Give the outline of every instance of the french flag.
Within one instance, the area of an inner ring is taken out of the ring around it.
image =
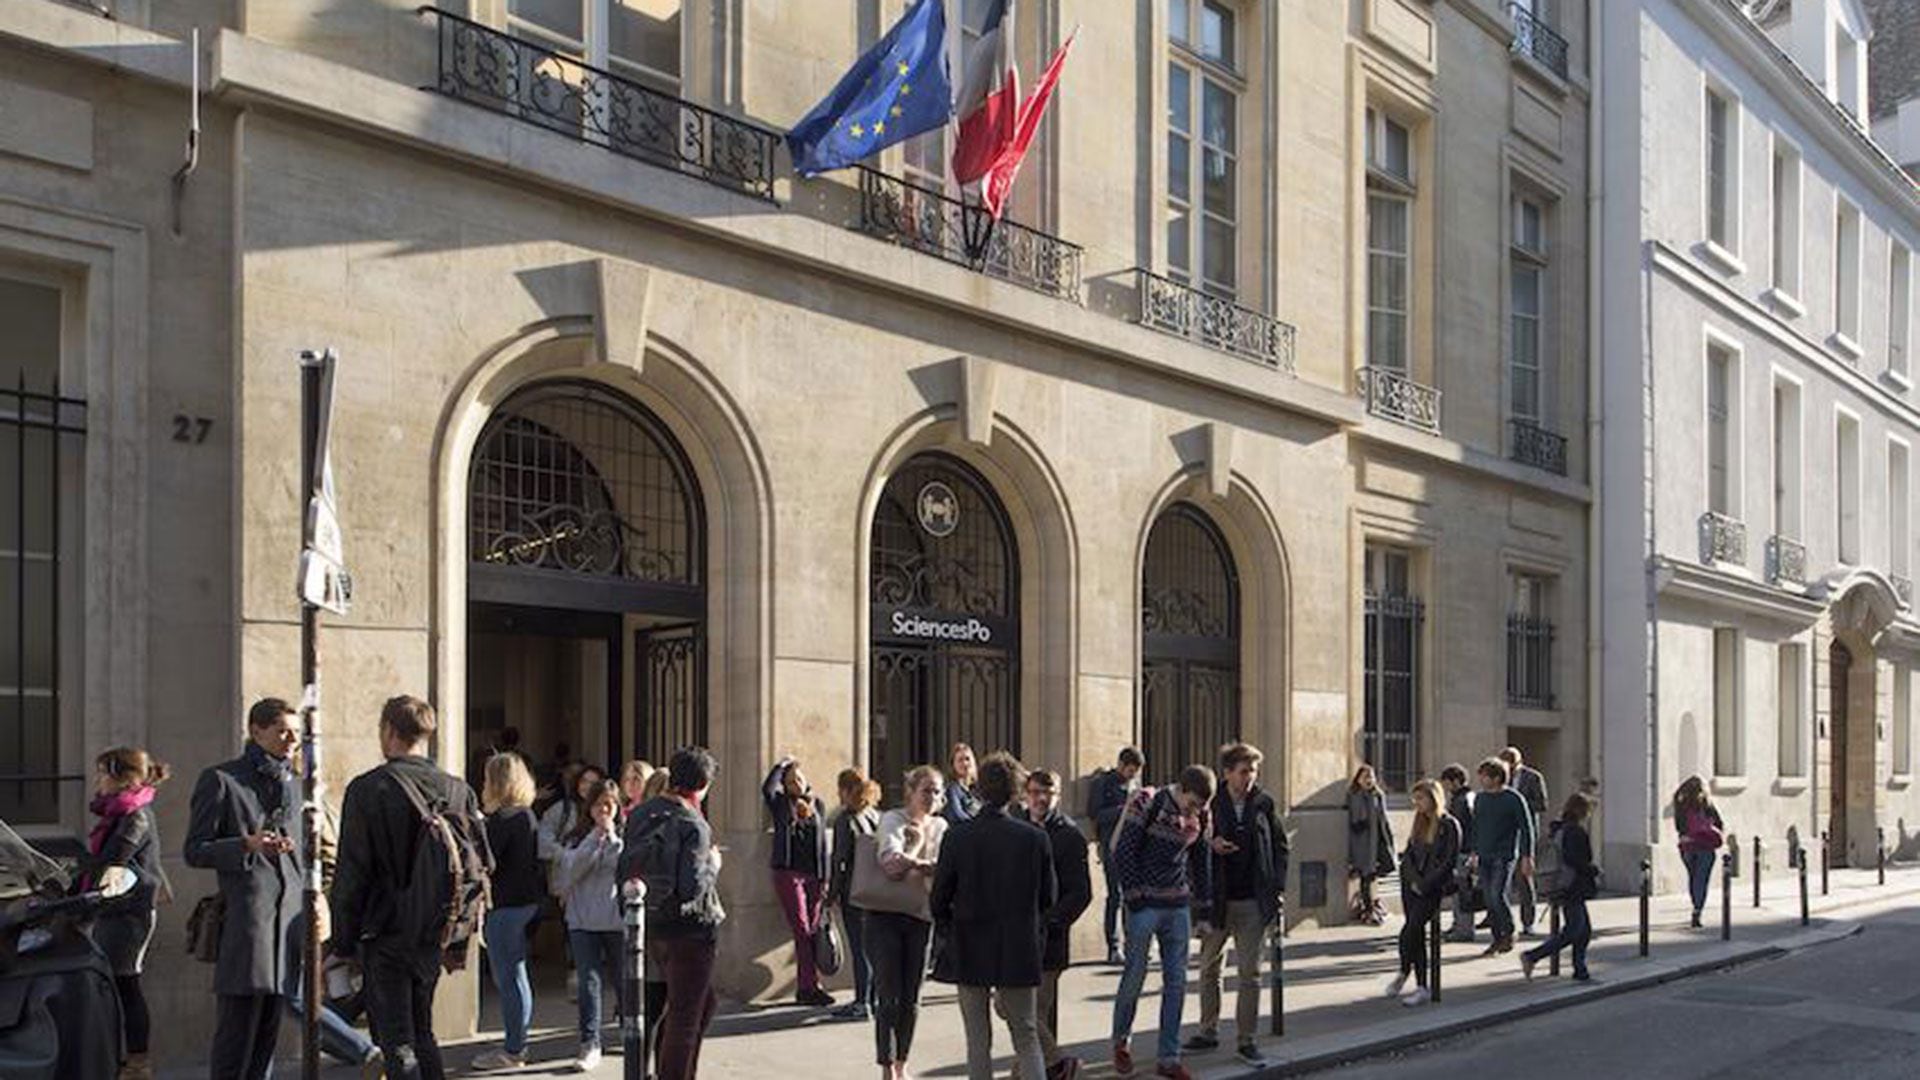
[[[1016,136],[1021,103],[1013,47],[1013,0],[992,0],[977,40],[965,60],[964,79],[956,110],[960,125],[951,167],[955,181],[965,186],[988,176]]]

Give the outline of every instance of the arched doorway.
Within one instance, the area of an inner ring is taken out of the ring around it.
[[[1849,699],[1852,693],[1852,654],[1845,644],[1835,638],[1829,648],[1829,784],[1829,862],[1843,867],[1849,863],[1848,821]]]
[[[1187,764],[1213,764],[1217,748],[1240,737],[1239,701],[1240,631],[1239,580],[1230,550],[1215,524],[1193,504],[1180,502],[1170,506],[1156,518],[1147,541],[1142,584],[1142,739],[1149,783],[1171,783]]]
[[[911,458],[885,483],[874,518],[871,537],[870,773],[897,797],[904,771],[921,762],[945,766],[946,749],[955,741],[970,742],[981,754],[1001,749],[1020,752],[1019,686],[1019,562],[1015,539],[1004,506],[978,472],[950,455],[927,451]]]
[[[564,755],[608,766],[637,755],[660,763],[678,746],[707,742],[705,696],[705,531],[700,489],[677,442],[654,415],[626,396],[591,381],[537,383],[513,394],[490,416],[471,458],[468,493],[468,587],[467,740],[471,769],[513,729],[537,772]]]

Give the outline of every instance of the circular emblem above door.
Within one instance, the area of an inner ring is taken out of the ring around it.
[[[916,500],[917,518],[923,529],[929,534],[937,538],[943,538],[953,533],[958,526],[959,512],[959,501],[954,491],[946,483],[937,480],[926,483],[920,490]]]

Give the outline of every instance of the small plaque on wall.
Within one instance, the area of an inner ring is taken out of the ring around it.
[[[1328,902],[1327,884],[1328,880],[1328,863],[1324,861],[1306,861],[1300,865],[1300,903],[1302,908],[1310,910],[1325,907]]]

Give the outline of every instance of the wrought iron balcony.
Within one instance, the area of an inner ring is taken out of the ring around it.
[[[1899,575],[1890,575],[1891,582],[1902,606],[1910,609],[1913,605],[1913,582],[1907,577]]]
[[[1513,37],[1510,48],[1513,53],[1525,56],[1545,67],[1563,80],[1569,76],[1569,46],[1565,39],[1548,26],[1525,5],[1513,2],[1510,6],[1513,23]]]
[[[1135,269],[1140,324],[1291,374],[1295,374],[1295,327],[1222,298],[1162,276],[1141,267]]]
[[[1707,563],[1721,562],[1744,565],[1746,559],[1746,530],[1743,521],[1710,510],[1702,515],[1699,521],[1702,562]]]
[[[433,7],[421,7],[438,18],[438,92],[660,167],[692,175],[724,188],[773,202],[775,149],[781,137],[770,129],[700,107],[664,92],[586,64],[570,56]]]
[[[1076,245],[1006,219],[995,221],[983,207],[952,198],[939,191],[862,166],[860,170],[861,215],[858,227],[862,232],[1039,292],[1080,302],[1082,249]]]
[[[1545,428],[1530,420],[1515,418],[1510,421],[1511,441],[1510,460],[1563,476],[1568,474],[1567,454],[1568,442],[1566,437]]]
[[[1440,428],[1440,391],[1415,381],[1400,372],[1376,367],[1362,367],[1359,372],[1359,387],[1371,414],[1436,434]]]
[[[1767,540],[1766,550],[1767,576],[1769,581],[1776,584],[1804,584],[1806,579],[1806,550],[1804,545],[1797,540],[1776,533]]]

